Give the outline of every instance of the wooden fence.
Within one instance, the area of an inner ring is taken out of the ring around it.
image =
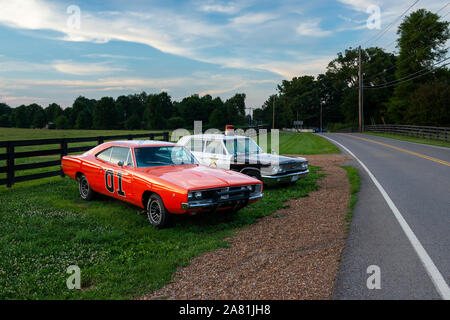
[[[368,125],[364,127],[366,131],[384,133],[390,133],[406,135],[435,140],[450,141],[450,128],[448,127],[417,126],[409,125]]]
[[[15,176],[15,171],[52,167],[60,165],[62,157],[66,155],[86,151],[92,149],[94,145],[86,146],[79,146],[71,147],[68,145],[72,143],[89,142],[96,142],[100,144],[108,140],[113,140],[124,139],[131,140],[137,138],[148,138],[152,140],[159,138],[163,138],[157,140],[169,141],[169,132],[164,132],[160,133],[134,134],[111,136],[85,137],[79,138],[63,138],[49,139],[27,140],[5,141],[0,141],[0,148],[6,148],[6,153],[0,154],[0,160],[6,160],[6,166],[0,166],[0,173],[6,173],[6,178],[0,178],[0,185],[6,185],[9,189],[14,183],[56,176],[64,176],[62,169],[38,173],[19,176]],[[49,155],[59,155],[61,159],[57,160],[22,164],[15,164],[15,159],[45,156]],[[33,151],[15,151],[16,147],[48,145],[55,145],[59,145],[59,148],[46,149]]]

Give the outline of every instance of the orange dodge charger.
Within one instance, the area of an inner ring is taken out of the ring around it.
[[[149,221],[155,227],[162,228],[169,224],[171,214],[195,214],[199,212],[221,210],[236,211],[245,206],[262,198],[262,183],[258,180],[243,174],[229,170],[212,168],[200,165],[192,154],[182,146],[167,142],[143,140],[144,141],[121,141],[104,143],[79,156],[65,156],[62,160],[62,169],[66,175],[78,181],[80,197],[85,200],[91,200],[96,192],[116,198],[146,209]]]

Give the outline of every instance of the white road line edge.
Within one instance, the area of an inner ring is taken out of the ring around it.
[[[435,287],[443,300],[450,300],[450,289],[448,285],[432,260],[404,218],[382,186],[362,161],[357,158],[351,151],[340,143],[324,135],[319,135],[338,145],[351,155],[361,166],[367,173],[384,198],[397,220],[407,237],[425,268]]]

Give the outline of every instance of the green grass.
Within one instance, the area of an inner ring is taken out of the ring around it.
[[[317,189],[317,181],[322,175],[317,167],[310,166],[311,173],[292,187],[266,189],[264,199],[241,210],[234,218],[224,214],[205,214],[192,217],[176,217],[174,228],[158,230],[150,226],[142,210],[115,199],[99,196],[95,201],[85,202],[80,199],[75,181],[65,178],[53,178],[17,184],[11,189],[0,189],[0,299],[120,299],[138,297],[163,286],[170,281],[176,268],[186,266],[192,258],[204,252],[228,246],[224,239],[233,235],[234,231],[282,208],[287,200],[305,196],[311,191]],[[66,288],[67,270],[68,265],[78,265],[81,269],[82,290],[70,290]]]
[[[383,137],[388,138],[405,141],[418,143],[431,145],[445,147],[450,148],[450,142],[437,140],[428,139],[410,136],[398,134],[377,133],[373,132],[364,132],[365,134],[370,135]]]
[[[280,147],[279,154],[297,154],[306,155],[325,154],[340,153],[339,149],[327,140],[319,136],[312,133],[294,133],[280,132],[279,137],[280,142]],[[267,134],[267,148],[270,154],[271,146],[271,134]],[[263,138],[266,136],[262,136]]]
[[[358,199],[358,195],[360,188],[360,178],[358,172],[354,167],[348,166],[342,166],[347,172],[347,176],[349,180],[351,188],[350,189],[350,199],[348,211],[346,215],[345,220],[347,224],[346,228],[348,233],[350,226],[352,220],[354,209]]]

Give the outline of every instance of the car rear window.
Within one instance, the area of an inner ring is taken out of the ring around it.
[[[109,162],[110,160],[110,159],[112,148],[110,147],[101,152],[96,155],[96,159],[97,158],[101,160]]]
[[[126,147],[113,147],[112,150],[110,162],[114,164],[118,164],[119,161],[123,161],[124,164],[126,164],[127,159],[130,149]]]

